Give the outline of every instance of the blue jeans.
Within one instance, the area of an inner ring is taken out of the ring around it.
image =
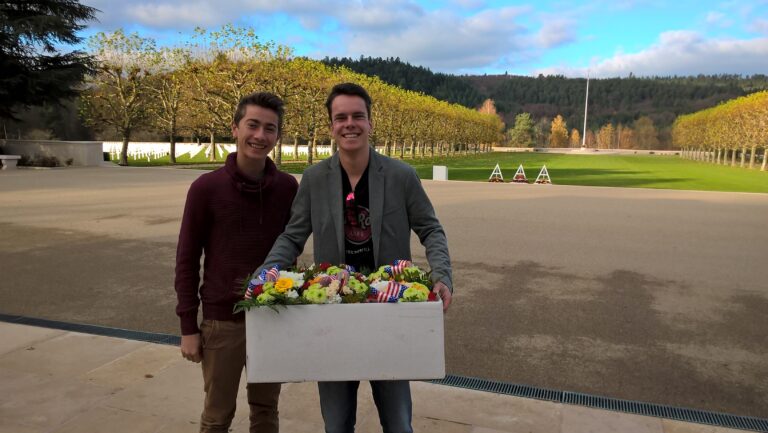
[[[414,433],[411,425],[412,415],[412,405],[409,381],[371,381],[372,394],[377,408],[381,425],[384,433]],[[348,382],[318,382],[322,416],[324,420],[326,433],[353,433],[355,429],[357,394],[359,384],[358,380]]]

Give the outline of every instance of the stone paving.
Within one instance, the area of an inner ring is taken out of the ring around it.
[[[202,379],[199,366],[182,359],[177,347],[0,322],[0,433],[168,433],[197,432],[199,414],[203,401]],[[450,387],[413,381],[414,431],[421,433],[734,433],[740,430],[735,430],[601,410]],[[323,432],[315,383],[292,383],[283,385],[279,406],[282,431],[290,433]],[[361,433],[381,432],[367,383],[362,383],[359,394],[357,431]],[[247,404],[242,391],[231,432],[247,433]]]
[[[423,181],[447,233],[454,267],[456,297],[445,320],[447,372],[454,374],[625,399],[768,418],[768,286],[761,260],[768,255],[768,194],[759,194]],[[115,167],[8,171],[0,173],[0,313],[155,332],[178,334],[178,321],[174,314],[173,269],[178,228],[187,188],[201,172],[197,170]],[[422,249],[413,238],[414,260],[424,264]],[[300,261],[312,261],[306,253]]]

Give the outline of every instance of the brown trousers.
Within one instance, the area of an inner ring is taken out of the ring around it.
[[[204,320],[201,325],[202,355],[202,369],[206,396],[201,421],[200,433],[227,433],[235,414],[237,395],[241,376],[246,360],[245,327],[244,321],[228,321]],[[268,383],[264,384],[251,383],[247,384],[247,398],[250,409],[250,433],[279,433],[278,415],[278,402],[281,384],[277,383]]]

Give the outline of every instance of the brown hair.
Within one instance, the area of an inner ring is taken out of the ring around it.
[[[245,115],[247,105],[254,105],[274,111],[278,117],[278,135],[281,133],[283,124],[284,110],[284,103],[281,98],[274,94],[269,92],[255,92],[241,98],[235,111],[233,120],[235,125],[238,125],[240,121]]]
[[[368,117],[370,120],[371,112],[372,99],[365,89],[360,85],[353,83],[342,83],[334,86],[331,91],[325,103],[329,117],[332,121],[331,114],[331,106],[334,99],[340,95],[357,96],[363,99],[365,103]]]

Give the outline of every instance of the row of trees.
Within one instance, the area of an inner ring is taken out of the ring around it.
[[[566,120],[561,115],[557,115],[551,122],[545,118],[535,123],[530,113],[522,113],[516,116],[514,126],[507,131],[507,141],[511,146],[520,147],[531,147],[574,148],[581,147],[582,141],[587,148],[610,149],[656,149],[659,144],[658,132],[652,120],[648,117],[644,116],[633,122],[631,126],[620,124],[614,127],[613,123],[608,123],[595,131],[587,129],[585,141],[583,140],[580,131],[573,127],[569,133]]]
[[[714,107],[678,117],[673,126],[673,142],[683,150],[683,156],[691,159],[735,166],[738,154],[740,167],[747,167],[746,156],[749,155],[748,168],[754,168],[758,150],[762,148],[762,160],[761,171],[766,171],[766,154],[768,150],[768,91],[763,91],[730,100]]]
[[[133,130],[150,127],[162,132],[171,140],[171,161],[175,163],[175,139],[183,134],[206,138],[212,147],[218,137],[228,135],[234,110],[241,97],[254,91],[270,91],[280,96],[287,103],[283,138],[289,137],[296,147],[301,141],[311,146],[330,141],[327,114],[324,106],[325,98],[333,85],[340,82],[356,82],[366,87],[374,100],[372,117],[375,125],[372,142],[384,147],[387,154],[406,156],[406,147],[411,156],[473,150],[487,150],[502,138],[503,124],[498,117],[438,100],[433,97],[395,87],[376,78],[353,72],[343,67],[330,67],[320,62],[293,56],[290,48],[272,43],[262,43],[251,29],[227,25],[216,31],[197,29],[187,45],[173,48],[158,48],[154,40],[118,31],[110,34],[99,33],[88,40],[89,50],[97,61],[97,73],[91,77],[81,97],[82,115],[92,127],[113,127],[124,142],[119,164],[127,165],[127,149]],[[277,145],[276,164],[280,164],[282,157]]]

